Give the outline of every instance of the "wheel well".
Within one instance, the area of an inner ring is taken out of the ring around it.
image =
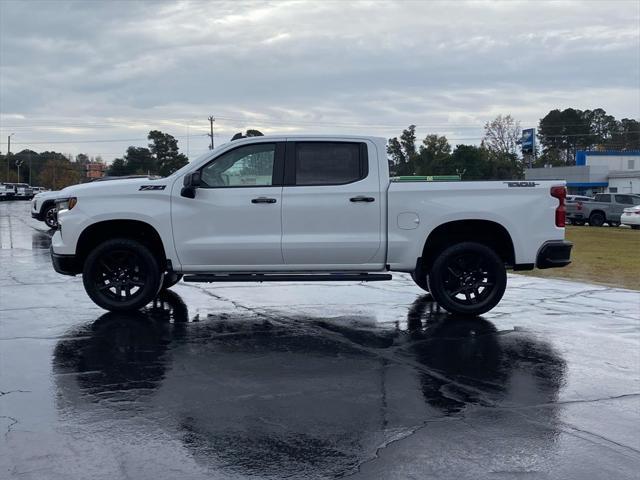
[[[166,266],[166,256],[161,238],[156,229],[147,223],[135,220],[111,220],[96,223],[91,225],[84,230],[79,237],[76,249],[76,255],[79,265],[82,266],[86,258],[93,248],[107,240],[115,238],[127,238],[135,240],[147,246],[158,260],[162,269]]]
[[[432,231],[428,237],[423,248],[421,268],[428,272],[438,254],[448,246],[465,241],[473,241],[483,244],[492,249],[497,253],[507,266],[515,266],[515,256],[512,239],[506,229],[498,223],[486,220],[461,220],[446,223],[439,226]]]

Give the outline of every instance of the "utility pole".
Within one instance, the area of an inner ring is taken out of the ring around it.
[[[210,123],[210,134],[207,135],[210,136],[211,140],[210,146],[209,149],[212,150],[214,149],[214,139],[213,124],[215,120],[216,119],[212,116],[209,116],[208,119]]]
[[[9,182],[9,158],[11,151],[10,152],[11,142],[11,138],[14,134],[15,133],[11,133],[8,137],[8,142],[7,140],[8,147],[7,154],[6,173],[6,181]]]
[[[32,162],[31,151],[30,149],[28,154],[29,166],[29,185],[32,185]]]

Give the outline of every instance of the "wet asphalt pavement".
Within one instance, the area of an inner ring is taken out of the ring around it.
[[[93,305],[84,292],[81,279],[56,275],[48,256],[49,235],[44,224],[30,219],[28,202],[0,202],[0,479],[242,479],[246,478],[471,479],[487,478],[638,479],[640,467],[640,292],[511,275],[505,299],[485,317],[465,321],[442,312],[405,275],[395,275],[392,282],[364,284],[179,284],[143,311],[135,314],[110,314]]]

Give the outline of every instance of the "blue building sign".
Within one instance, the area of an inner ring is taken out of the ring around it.
[[[522,154],[533,154],[535,149],[535,129],[531,128],[532,129],[524,129],[522,132],[521,144]]]

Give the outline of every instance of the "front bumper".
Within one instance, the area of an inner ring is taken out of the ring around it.
[[[33,212],[32,210],[31,215],[31,217],[39,221],[43,221],[44,219],[42,215],[38,212]]]
[[[540,249],[537,255],[536,263],[536,267],[540,269],[555,268],[563,267],[571,264],[570,255],[573,244],[571,242],[563,240],[546,242]]]
[[[72,276],[81,273],[81,267],[75,255],[63,255],[54,253],[53,248],[54,247],[50,247],[50,253],[53,266],[54,270],[58,273],[65,275],[70,275]]]

